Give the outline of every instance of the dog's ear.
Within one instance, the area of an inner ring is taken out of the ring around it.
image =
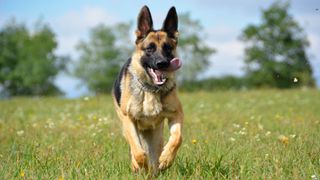
[[[169,37],[173,38],[177,38],[178,34],[178,18],[177,13],[175,7],[171,7],[170,10],[169,10],[165,20],[164,21],[162,28],[162,31],[164,31],[168,33]]]
[[[149,32],[153,30],[153,23],[151,14],[149,8],[147,6],[143,6],[138,16],[138,25],[136,33],[137,39],[138,40],[143,38],[146,37]]]

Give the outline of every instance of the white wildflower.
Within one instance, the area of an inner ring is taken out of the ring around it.
[[[53,122],[49,122],[48,125],[49,128],[52,129],[56,126],[55,125]]]
[[[295,138],[296,136],[296,134],[295,134],[288,135],[292,138]]]
[[[17,130],[17,135],[20,136],[22,136],[24,133],[24,131],[22,130],[18,131]]]
[[[200,108],[204,108],[205,106],[202,102],[199,106]]]
[[[262,130],[264,129],[263,125],[259,123],[258,126],[259,129]]]
[[[239,133],[241,135],[246,135],[248,133],[246,131],[240,130]]]
[[[269,136],[271,133],[272,132],[268,131],[265,133],[265,136]]]
[[[253,137],[257,140],[255,141],[260,141],[261,139],[260,140],[260,135],[258,134]]]
[[[236,128],[240,128],[240,125],[238,124],[233,124],[233,127]]]
[[[311,176],[312,180],[318,180],[317,175],[316,176],[315,174]]]
[[[35,128],[39,125],[37,123],[33,123],[32,126],[34,128]]]

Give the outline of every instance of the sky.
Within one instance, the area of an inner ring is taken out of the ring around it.
[[[249,24],[259,24],[261,21],[261,10],[270,6],[275,1],[271,0],[248,1],[250,0],[226,0],[222,1],[214,0],[178,0],[174,1],[170,0],[155,1],[109,0],[77,0],[57,1],[30,0],[26,1],[18,0],[0,0],[0,28],[2,28],[10,19],[14,17],[16,21],[25,23],[28,27],[32,27],[35,22],[40,19],[44,22],[49,24],[56,36],[58,43],[58,47],[55,52],[60,55],[70,55],[72,59],[76,60],[79,55],[74,46],[81,40],[87,40],[90,29],[102,23],[111,26],[117,23],[132,21],[135,25],[138,13],[143,5],[147,5],[151,11],[155,28],[160,28],[165,17],[170,7],[175,6],[178,13],[190,12],[191,18],[199,20],[203,26],[207,44],[218,51],[210,57],[211,64],[202,76],[204,77],[228,75],[235,75],[240,76],[244,74],[243,67],[244,48],[245,44],[238,39],[243,29]],[[310,44],[307,52],[313,68],[313,74],[317,81],[319,88],[320,82],[320,0],[292,0],[289,12],[305,31]],[[59,88],[63,90],[68,98],[72,98],[86,95],[88,91],[79,80],[62,73],[58,75],[55,81]],[[132,38],[134,38],[134,33],[132,30]]]

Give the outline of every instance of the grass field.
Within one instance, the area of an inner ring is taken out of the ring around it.
[[[257,90],[240,92],[215,92],[181,93],[180,97],[185,110],[184,140],[174,164],[166,171],[159,174],[158,179],[210,179],[214,177],[222,179],[320,179],[320,91],[312,90],[292,90],[288,91],[268,90]],[[100,96],[72,100],[53,98],[16,98],[0,102],[0,179],[127,179],[148,178],[142,174],[132,174],[130,170],[129,149],[121,133],[120,124],[114,112],[110,96]]]

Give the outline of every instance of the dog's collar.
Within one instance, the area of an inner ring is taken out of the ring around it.
[[[171,87],[163,86],[165,87],[161,86],[157,86],[151,85],[148,83],[144,83],[139,80],[138,80],[140,88],[144,91],[150,92],[153,93],[160,93],[162,97],[163,97],[169,94],[176,86],[175,82]]]
[[[160,92],[161,88],[162,87],[155,86],[148,83],[145,83],[141,82],[138,78],[137,80],[141,89],[148,92],[156,93]]]

